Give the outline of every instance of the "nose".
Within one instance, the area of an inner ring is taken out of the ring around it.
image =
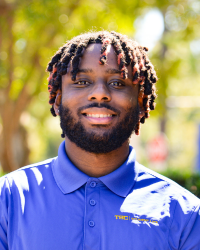
[[[100,81],[95,83],[94,82],[93,87],[91,91],[88,96],[88,100],[90,101],[94,101],[92,100],[99,102],[104,101],[108,102],[111,101],[111,95],[109,90],[107,84],[102,81]]]

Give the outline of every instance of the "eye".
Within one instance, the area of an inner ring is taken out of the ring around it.
[[[90,84],[88,81],[79,81],[74,83],[77,85],[80,86],[86,86]]]
[[[109,84],[110,85],[114,87],[121,87],[125,85],[121,82],[119,81],[114,81]]]

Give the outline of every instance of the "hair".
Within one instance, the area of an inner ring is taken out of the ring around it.
[[[85,50],[90,44],[95,43],[102,44],[101,52],[99,62],[102,66],[106,63],[107,57],[107,48],[109,44],[112,45],[117,56],[117,61],[122,78],[125,79],[128,77],[128,73],[127,66],[131,65],[133,76],[132,80],[133,84],[140,84],[140,89],[138,97],[138,102],[144,109],[145,114],[138,122],[135,128],[135,134],[139,135],[140,124],[145,122],[145,119],[149,117],[149,112],[155,108],[156,90],[155,84],[157,81],[157,77],[154,68],[147,55],[148,48],[141,46],[135,41],[130,39],[126,36],[116,32],[101,31],[99,32],[90,32],[74,37],[58,50],[49,63],[47,69],[50,73],[48,80],[48,89],[50,93],[49,98],[49,104],[52,105],[50,110],[53,116],[56,116],[53,105],[55,101],[58,90],[61,90],[62,86],[62,76],[67,73],[69,63],[71,63],[72,69],[70,73],[73,81],[76,81],[76,76],[79,71],[79,65],[80,59],[83,55]]]

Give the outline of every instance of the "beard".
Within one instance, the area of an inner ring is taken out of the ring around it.
[[[80,120],[76,122],[72,115],[72,113],[68,107],[64,107],[61,102],[60,109],[60,125],[63,131],[64,135],[66,135],[70,141],[74,143],[79,147],[84,150],[91,153],[99,154],[108,153],[122,146],[123,143],[128,140],[135,128],[135,127],[139,120],[139,106],[135,107],[131,107],[122,121],[117,123],[113,128],[103,133],[103,135],[99,135],[94,132],[87,132]],[[105,107],[111,110],[116,111],[116,113],[120,114],[120,112],[106,103],[98,104],[99,103],[94,103],[79,109],[80,110],[85,108],[96,107],[100,108]],[[95,127],[106,127],[106,125],[95,125]]]

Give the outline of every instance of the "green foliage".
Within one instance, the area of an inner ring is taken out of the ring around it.
[[[4,172],[0,169],[0,177],[4,176],[6,173]]]

